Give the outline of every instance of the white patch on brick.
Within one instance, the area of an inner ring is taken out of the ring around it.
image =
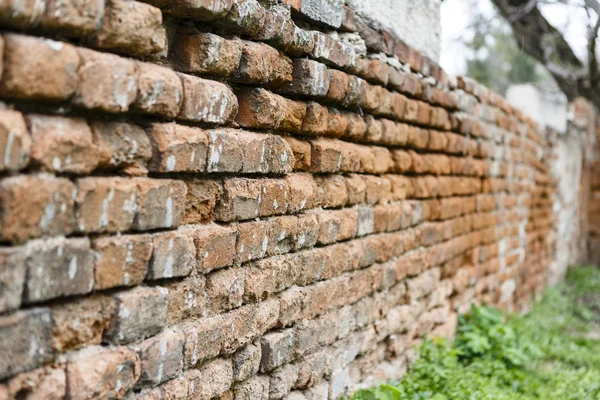
[[[158,367],[157,377],[157,381],[158,383],[162,382],[162,380],[164,372],[164,360],[163,360],[166,354],[167,350],[167,344],[165,340],[161,338],[160,343],[160,354],[161,360]]]
[[[107,226],[108,222],[108,214],[109,206],[112,201],[114,197],[115,192],[113,188],[110,188],[108,195],[103,201],[102,204],[102,212],[100,216],[99,223],[99,227],[103,227]]]
[[[299,235],[297,241],[298,248],[302,248],[306,240],[305,234],[303,233]]]
[[[131,194],[130,198],[127,200],[125,200],[123,205],[122,210],[127,212],[131,214],[133,214],[137,211],[136,196],[135,194]]]
[[[4,166],[7,167],[9,166],[10,162],[11,155],[11,151],[15,135],[13,131],[9,131],[6,145],[5,149],[4,160]]]
[[[191,360],[193,366],[194,365],[197,363],[197,354],[198,336],[197,329],[195,328],[194,327],[192,331],[193,339],[193,344]]]
[[[174,171],[176,162],[175,156],[174,155],[170,155],[167,159],[166,166],[166,170],[169,172]]]
[[[55,51],[60,51],[63,47],[63,43],[58,41],[56,41],[49,39],[44,39],[45,44],[50,48]]]
[[[39,346],[38,345],[36,336],[33,334],[30,335],[29,348],[29,357],[33,357],[37,355],[39,350]]]
[[[44,207],[44,212],[42,217],[40,221],[40,225],[41,229],[45,230],[46,229],[51,225],[54,219],[56,211],[56,207],[54,203],[52,202],[51,202]]]
[[[300,205],[300,209],[304,209],[304,207],[305,207],[307,203],[307,199],[305,198],[304,198],[301,203]]]
[[[173,202],[171,197],[168,197],[166,203],[165,222],[165,226],[170,228],[173,224]]]
[[[218,137],[218,133],[212,132],[210,134],[212,143],[209,147],[210,152],[209,157],[209,161],[208,170],[209,172],[213,171],[217,171],[216,167],[219,162],[221,153],[223,149],[221,145],[215,146],[216,141]]]
[[[157,99],[163,87],[163,81],[159,79],[160,80],[157,80],[155,86],[154,84],[153,90],[151,94],[148,98],[147,101],[147,105],[151,106],[155,104],[156,104]]]
[[[69,280],[73,280],[75,277],[77,273],[77,256],[74,256],[70,261],[68,269],[68,276]]]

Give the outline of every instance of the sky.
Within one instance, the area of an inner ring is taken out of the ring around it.
[[[472,16],[472,9],[475,7],[485,15],[493,15],[495,11],[490,0],[445,0],[441,6],[442,46],[440,64],[449,74],[458,75],[464,73],[466,67],[465,61],[469,53],[460,43],[460,39],[470,34],[468,29]],[[551,24],[565,34],[566,39],[579,57],[583,58],[586,51],[587,40],[586,35],[588,22],[585,12],[576,5],[584,0],[572,0],[570,6],[560,4],[544,5],[542,12]]]

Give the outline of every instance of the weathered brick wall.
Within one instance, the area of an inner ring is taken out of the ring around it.
[[[235,0],[25,0],[0,0],[0,82],[0,399],[115,398],[148,399],[333,399],[364,384],[400,375],[412,357],[410,348],[428,334],[451,336],[457,315],[475,301],[521,310],[544,285],[555,239],[552,212],[554,184],[547,170],[551,147],[533,122],[498,96],[466,79],[450,80],[436,64],[388,33],[375,31],[334,0],[286,0],[293,8],[275,1]]]

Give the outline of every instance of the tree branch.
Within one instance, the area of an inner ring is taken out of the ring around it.
[[[524,50],[531,56],[547,67],[561,89],[565,93],[569,100],[582,96],[587,98],[600,108],[600,82],[595,78],[599,75],[598,66],[595,56],[596,40],[600,26],[596,25],[591,31],[590,36],[595,35],[588,44],[588,51],[594,51],[589,56],[589,62],[584,64],[576,55],[561,33],[546,20],[538,7],[540,1],[533,2],[529,0],[492,0],[501,14],[510,24],[518,42],[522,44]],[[585,0],[586,6],[597,14],[600,20],[600,3],[596,0]]]

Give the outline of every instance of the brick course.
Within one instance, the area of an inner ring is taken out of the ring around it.
[[[0,185],[0,360],[0,398],[259,399],[336,399],[374,378],[395,379],[413,362],[411,347],[428,334],[451,336],[458,316],[474,303],[486,302],[510,310],[524,309],[545,284],[556,238],[552,209],[556,183],[549,173],[552,147],[543,130],[499,96],[466,78],[450,79],[438,65],[387,32],[372,28],[349,8],[334,0],[234,0],[45,1],[0,4]],[[349,34],[365,40],[366,56],[343,38]]]

